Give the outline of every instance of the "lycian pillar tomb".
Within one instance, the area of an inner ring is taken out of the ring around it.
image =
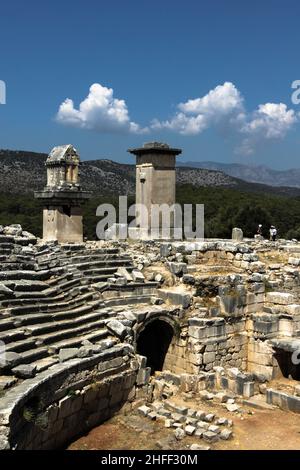
[[[48,241],[53,240],[63,243],[79,243],[83,241],[82,208],[82,203],[87,199],[91,197],[91,193],[82,190],[79,181],[79,170],[80,158],[75,148],[71,145],[64,145],[53,148],[48,157],[45,164],[47,168],[47,184],[44,190],[35,192],[35,197],[43,201],[44,206],[43,211],[43,239]]]
[[[175,170],[176,156],[181,153],[181,149],[171,148],[165,143],[152,142],[145,143],[143,147],[131,149],[127,151],[136,156],[136,203],[137,207],[136,214],[136,225],[140,230],[141,236],[146,237],[150,235],[150,229],[159,232],[161,237],[162,216],[154,217],[153,208],[154,205],[167,205],[170,209],[175,203],[175,195],[176,177]],[[172,214],[170,222],[170,228],[174,228],[174,217]],[[146,208],[146,212],[140,211],[139,204]]]

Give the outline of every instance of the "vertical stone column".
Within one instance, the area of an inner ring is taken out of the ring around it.
[[[43,239],[47,241],[54,240],[63,243],[79,243],[83,241],[82,209],[82,205],[85,200],[91,197],[91,193],[82,190],[79,183],[79,170],[80,159],[75,148],[71,145],[63,145],[65,146],[54,147],[48,157],[45,164],[47,168],[47,184],[43,191],[35,192],[35,197],[43,201],[44,206],[43,211]]]
[[[141,236],[147,238],[150,234],[149,230],[152,227],[160,231],[161,227],[162,217],[154,218],[152,210],[154,205],[160,205],[165,204],[170,208],[176,203],[176,195],[175,191],[176,185],[176,175],[175,170],[176,156],[181,153],[181,149],[171,148],[166,143],[150,142],[139,148],[130,149],[127,151],[136,156],[136,204],[141,205],[147,209],[147,214],[141,213],[137,207],[136,216],[136,225],[140,229]],[[174,227],[174,221],[171,217],[170,225]]]

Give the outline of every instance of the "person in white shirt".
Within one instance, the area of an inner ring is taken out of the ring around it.
[[[270,241],[276,241],[277,232],[277,228],[276,230],[275,226],[271,225],[269,232],[270,232]]]

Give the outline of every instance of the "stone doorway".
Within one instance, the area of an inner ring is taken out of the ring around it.
[[[293,364],[292,359],[292,353],[283,349],[278,348],[275,351],[274,357],[277,363],[277,367],[275,369],[275,376],[279,377],[281,376],[295,380],[300,381],[300,365]]]
[[[168,323],[160,319],[156,319],[147,325],[141,332],[137,340],[137,353],[147,357],[147,367],[151,367],[151,375],[156,371],[161,371],[163,370],[165,358],[172,340],[174,333],[172,326]]]

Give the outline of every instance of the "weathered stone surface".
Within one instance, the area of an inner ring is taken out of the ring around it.
[[[37,367],[33,365],[29,364],[23,364],[13,368],[12,371],[16,377],[25,379],[34,377],[35,376]]]
[[[219,439],[217,434],[213,432],[209,431],[205,431],[203,434],[203,439],[209,442],[215,442],[219,440],[217,439]]]
[[[12,290],[6,286],[2,283],[0,283],[0,296],[3,295],[8,295],[13,294],[13,290]]]
[[[59,358],[60,362],[63,362],[73,358],[77,357],[79,350],[79,348],[65,348],[59,350]]]
[[[116,274],[117,275],[121,277],[123,277],[128,281],[126,282],[131,282],[133,279],[132,275],[129,272],[125,267],[119,267]]]
[[[192,444],[190,448],[190,450],[195,451],[205,451],[210,450],[210,447],[205,445],[193,444]]]
[[[236,404],[227,404],[226,407],[229,412],[236,412],[241,408]]]
[[[126,328],[120,321],[116,320],[112,320],[107,323],[107,328],[118,337],[123,338],[125,337],[127,331]]]
[[[288,293],[282,292],[267,292],[266,295],[266,301],[272,303],[282,305],[287,305],[292,304],[296,301],[293,295]]]
[[[3,232],[5,235],[12,236],[21,236],[22,234],[22,226],[19,224],[13,224],[6,226],[3,228]]]
[[[2,369],[6,368],[10,369],[14,367],[22,361],[22,356],[21,354],[9,351],[6,351],[3,356],[3,358],[0,363],[0,369]]]
[[[193,435],[196,430],[196,427],[195,427],[191,425],[187,425],[184,429],[185,433],[188,435]]]
[[[243,233],[242,229],[238,228],[233,228],[232,231],[232,240],[235,241],[239,242],[243,241]]]
[[[223,429],[220,433],[219,435],[221,439],[226,440],[228,440],[232,438],[233,437],[233,433],[232,430],[227,429]]]
[[[17,379],[15,377],[7,376],[0,376],[0,390],[3,390],[10,387],[16,383]]]
[[[144,276],[141,272],[137,270],[133,270],[131,274],[134,282],[144,282],[145,280]]]
[[[179,440],[185,439],[184,438],[186,434],[184,430],[180,428],[178,428],[176,429],[174,434],[176,439]]]

